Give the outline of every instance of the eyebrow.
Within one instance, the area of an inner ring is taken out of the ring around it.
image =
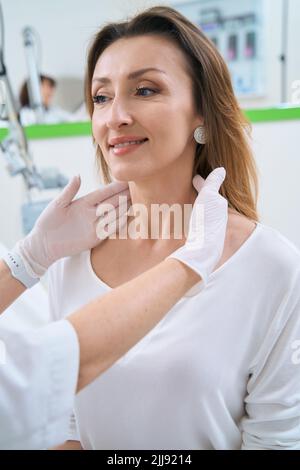
[[[160,72],[161,73],[166,74],[166,72],[160,69],[153,67],[146,67],[148,68],[143,68],[130,73],[129,75],[128,73],[127,79],[131,80],[136,78],[142,75],[147,72],[152,71]],[[109,83],[112,81],[107,77],[96,77],[91,81],[94,82]]]

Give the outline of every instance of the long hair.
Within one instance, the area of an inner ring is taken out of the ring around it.
[[[231,80],[227,65],[211,40],[194,24],[173,8],[162,6],[156,6],[143,11],[127,21],[106,24],[94,37],[88,52],[85,80],[85,93],[88,112],[92,116],[94,106],[91,94],[91,83],[96,64],[103,51],[114,42],[122,38],[130,38],[145,35],[156,35],[167,38],[177,45],[185,55],[193,85],[193,95],[197,111],[204,119],[206,138],[205,145],[197,144],[195,153],[194,168],[194,174],[198,173],[205,179],[214,168],[222,166],[226,169],[226,177],[220,192],[228,201],[229,207],[253,220],[258,220],[257,209],[258,185],[257,170],[249,142],[251,127],[249,122],[240,108],[233,91]],[[105,183],[111,182],[111,177],[108,166],[98,145],[96,156]]]

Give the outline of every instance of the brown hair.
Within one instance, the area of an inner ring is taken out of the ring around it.
[[[115,41],[122,38],[130,38],[143,35],[158,35],[169,39],[181,49],[186,57],[193,83],[193,93],[197,111],[204,119],[207,143],[203,145],[197,144],[195,155],[194,174],[198,173],[205,179],[213,169],[222,166],[226,169],[226,178],[221,188],[220,192],[228,201],[229,206],[252,220],[258,220],[257,209],[257,203],[258,183],[256,166],[249,143],[251,126],[239,106],[234,94],[228,69],[223,59],[213,43],[204,34],[198,27],[173,8],[162,6],[157,6],[148,9],[138,14],[128,21],[106,24],[95,36],[88,52],[85,86],[86,102],[90,117],[93,112],[93,102],[91,94],[91,84],[94,71],[97,61],[104,50]],[[111,178],[108,166],[98,145],[97,152],[97,159],[101,169],[105,183],[111,182]]]
[[[29,96],[28,85],[28,81],[24,81],[24,82],[21,87],[19,95],[19,99],[21,107],[29,106],[30,105]],[[44,75],[39,75],[41,83],[45,81],[48,81],[49,83],[53,88],[56,87],[56,81],[52,78],[48,76]]]

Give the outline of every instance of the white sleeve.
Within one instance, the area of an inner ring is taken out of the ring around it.
[[[282,300],[280,307],[271,324],[262,346],[258,352],[247,387],[247,396],[245,400],[246,415],[241,422],[242,440],[242,450],[257,450],[261,449],[278,450],[300,450],[300,444],[300,270],[294,277],[291,287]]]
[[[0,365],[0,423],[0,449],[45,449],[63,443],[68,437],[69,417],[72,410],[78,377],[79,367],[79,344],[75,330],[67,320],[62,320],[38,329],[22,332],[2,327],[0,331],[1,360]]]
[[[64,261],[60,260],[52,265],[48,271],[48,294],[49,304],[50,320],[55,321],[61,319],[62,316],[61,311],[60,301],[62,293],[61,292],[61,287],[63,284],[63,262]],[[69,423],[68,434],[66,440],[70,440],[81,441],[79,436],[78,427],[76,421],[75,413],[71,412],[69,419]]]
[[[61,301],[61,295],[62,295],[60,287],[62,284],[62,270],[63,260],[59,260],[50,267],[47,272],[47,285],[48,295],[49,315],[50,321],[56,321],[62,318],[60,305]]]

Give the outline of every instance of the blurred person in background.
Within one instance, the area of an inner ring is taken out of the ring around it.
[[[40,75],[41,89],[41,95],[44,113],[43,118],[43,122],[48,124],[70,121],[72,117],[71,113],[57,106],[53,106],[52,102],[54,98],[57,83],[52,77],[44,75]],[[29,125],[37,123],[37,116],[35,110],[30,107],[28,84],[27,79],[21,87],[19,95],[20,107],[21,105],[20,114],[20,118],[22,125]]]

